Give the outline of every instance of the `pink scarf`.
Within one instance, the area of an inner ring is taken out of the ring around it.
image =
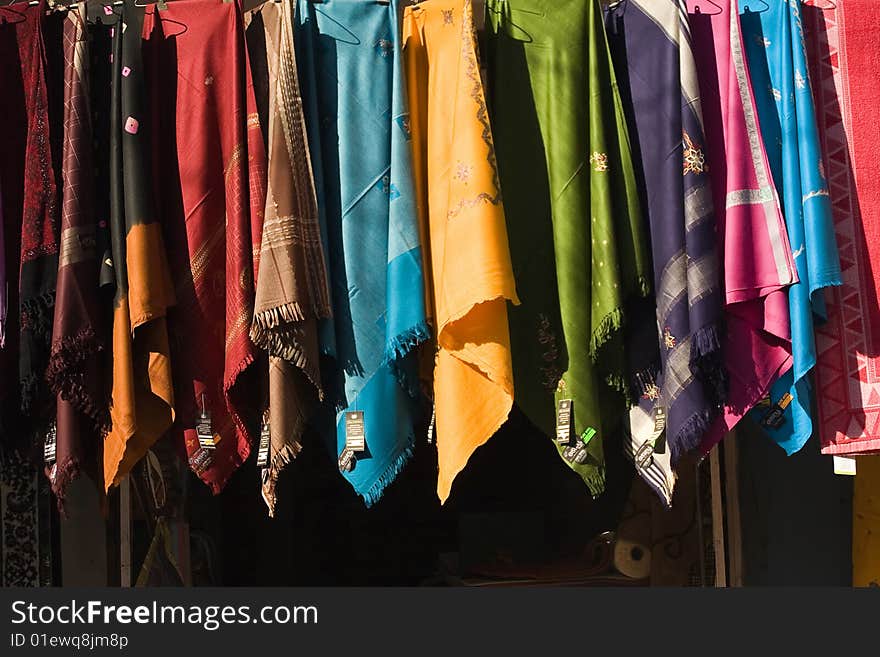
[[[694,13],[689,15],[698,67],[713,197],[717,215],[724,274],[726,335],[723,349],[730,387],[724,411],[708,429],[701,444],[702,452],[708,452],[767,393],[773,381],[790,367],[792,362],[787,295],[784,288],[798,280],[783,218],[760,133],[755,103],[744,55],[739,19],[735,1],[716,2],[723,10],[713,15]]]

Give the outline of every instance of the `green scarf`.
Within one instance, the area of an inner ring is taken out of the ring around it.
[[[649,293],[651,269],[626,126],[597,0],[488,0],[488,18],[491,109],[515,275],[522,306],[509,308],[517,404],[543,432],[555,435],[555,413],[559,400],[573,400],[570,442],[556,445],[562,458],[584,479],[594,497],[604,490],[603,440],[618,429],[630,401],[623,331],[626,304]]]

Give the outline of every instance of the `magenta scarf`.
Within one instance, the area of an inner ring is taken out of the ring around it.
[[[745,60],[736,0],[716,2],[723,10],[713,15],[696,13],[689,15],[698,67],[713,198],[717,214],[725,293],[725,311],[726,335],[723,347],[730,388],[723,414],[716,419],[703,438],[701,448],[706,453],[767,393],[773,381],[790,368],[792,362],[788,307],[786,287],[798,280],[778,199],[760,132],[754,97]]]

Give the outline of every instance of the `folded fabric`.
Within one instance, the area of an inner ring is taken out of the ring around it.
[[[630,137],[640,157],[634,159],[643,190],[643,206],[650,228],[656,295],[656,325],[646,326],[641,339],[654,341],[649,353],[659,351],[660,361],[658,369],[648,362],[641,363],[638,383],[640,399],[630,412],[630,441],[626,451],[635,457],[638,473],[670,505],[675,478],[671,468],[683,454],[695,448],[723,403],[727,379],[721,366],[720,335],[722,297],[714,211],[706,156],[700,93],[684,0],[634,0],[609,7],[605,20],[622,96],[628,100]],[[660,436],[665,427],[665,442]]]
[[[436,440],[439,464],[438,495],[445,502],[456,474],[463,469],[474,450],[487,441],[508,418],[513,402],[513,382],[506,300],[517,303],[493,141],[479,69],[470,0],[428,0],[405,10],[403,34],[417,185],[423,221],[427,221],[426,271],[430,273],[429,298],[432,304],[438,345],[433,388]]]
[[[413,453],[415,400],[418,388],[415,348],[428,338],[424,301],[422,263],[407,109],[403,76],[398,2],[386,4],[364,1],[328,0],[319,4],[301,0],[297,4],[296,42],[318,200],[329,263],[333,320],[322,325],[320,350],[334,362],[333,374],[324,380],[329,403],[335,405],[320,427],[346,478],[369,506],[377,501]],[[357,434],[356,449],[346,447],[348,433]]]
[[[724,362],[729,378],[729,390],[724,410],[703,437],[701,449],[705,454],[724,437],[754,405],[766,395],[773,381],[791,367],[792,359],[786,287],[798,280],[777,195],[760,132],[755,103],[744,55],[739,19],[735,0],[723,0],[716,3],[722,10],[712,14],[696,12],[689,15],[696,61],[706,64],[697,66],[707,144],[706,151],[718,224],[725,296],[726,333],[723,344]]]
[[[98,279],[99,267],[96,250],[97,221],[95,216],[91,118],[90,114],[88,69],[89,45],[85,19],[85,3],[64,15],[63,34],[64,64],[64,130],[62,160],[62,182],[61,233],[52,344],[47,376],[51,390],[56,396],[56,460],[46,471],[59,504],[63,503],[66,486],[84,470],[96,478],[101,434],[109,428],[109,413],[101,383],[101,353],[105,347],[100,312]]]
[[[813,326],[815,318],[824,319],[825,308],[823,288],[841,284],[840,264],[833,227],[828,187],[824,175],[813,99],[810,89],[800,3],[771,3],[769,9],[759,12],[746,9],[740,18],[762,135],[777,190],[780,194],[785,221],[799,280],[788,289],[793,361],[793,367],[775,382],[770,390],[769,405],[756,408],[750,413],[763,427],[767,434],[790,454],[800,450],[812,434],[811,389],[809,374],[816,362],[816,346]]]
[[[880,143],[880,123],[863,109],[880,103],[875,73],[879,62],[875,38],[880,22],[875,3],[865,0],[849,0],[824,9],[803,7],[808,36],[809,58],[820,136],[842,274],[842,286],[826,293],[828,321],[815,329],[818,356],[815,374],[819,434],[823,453],[852,454],[880,452],[880,374],[878,370],[880,319],[877,297],[880,281],[880,190],[875,182],[880,172],[876,156]]]
[[[148,14],[144,26],[145,63],[151,82],[150,92],[156,103],[159,182],[164,234],[175,279],[176,307],[169,313],[177,418],[171,434],[185,446],[191,469],[217,494],[250,452],[262,405],[260,384],[266,369],[255,364],[259,352],[249,336],[254,315],[255,287],[266,197],[266,157],[245,43],[243,18],[238,3],[215,0],[182,0]],[[184,116],[191,129],[179,130],[178,126]]]
[[[263,496],[273,516],[275,506],[275,485],[280,471],[300,452],[302,432],[322,393],[319,363],[318,320],[331,315],[327,269],[321,239],[315,191],[294,53],[293,26],[295,5],[292,0],[283,0],[279,3],[268,3],[259,9],[264,38],[268,71],[268,183],[253,320],[250,331],[254,343],[269,352],[269,413],[270,441],[267,466],[262,471]]]
[[[554,402],[572,401],[573,414],[568,425],[570,439],[555,443],[563,460],[585,480],[593,496],[603,492],[605,476],[602,441],[615,430],[628,408],[629,377],[621,328],[627,316],[627,303],[650,292],[650,259],[638,197],[627,129],[608,48],[598,0],[489,0],[488,54],[491,84],[490,102],[514,271],[522,305],[510,310],[511,338],[517,403],[540,430],[554,434]]]
[[[121,481],[174,420],[174,396],[166,315],[168,308],[174,304],[174,291],[170,276],[161,227],[158,222],[153,193],[152,156],[153,136],[158,128],[146,102],[142,50],[142,28],[144,24],[144,9],[136,7],[134,0],[125,0],[113,36],[110,155],[110,220],[113,269],[116,275],[112,337],[111,429],[104,441],[104,484],[107,489]]]

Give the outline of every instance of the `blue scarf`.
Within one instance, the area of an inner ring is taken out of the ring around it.
[[[799,280],[788,291],[794,367],[772,385],[769,402],[753,409],[751,417],[761,423],[768,435],[790,454],[799,450],[812,434],[809,372],[817,362],[813,322],[825,316],[822,288],[841,284],[841,274],[827,185],[824,174],[814,106],[809,83],[800,2],[769,2],[770,8],[760,12],[746,11],[740,15],[752,84],[756,97],[761,131],[776,186],[779,193]]]
[[[346,440],[346,423],[352,411],[364,411],[365,450],[357,453],[352,469],[343,474],[369,506],[378,500],[413,452],[418,369],[414,349],[429,337],[424,304],[422,261],[412,170],[409,125],[402,72],[397,1],[385,5],[369,0],[325,0],[319,4],[299,0],[295,27],[304,102],[325,250],[328,255],[334,317],[322,326],[321,353],[332,358],[334,369],[324,383],[335,408],[335,434],[330,421],[322,427],[334,454],[343,458]]]

